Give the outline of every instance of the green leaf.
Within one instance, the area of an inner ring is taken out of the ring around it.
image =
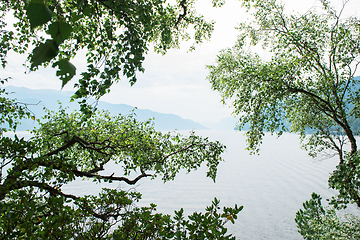
[[[82,9],[84,6],[85,4],[86,6],[87,2],[86,0],[78,0],[78,1],[77,5],[78,9]]]
[[[45,62],[49,61],[55,57],[57,57],[56,56],[58,52],[58,47],[55,41],[53,40],[48,39],[45,43],[41,43],[39,46],[34,49],[32,54],[31,61],[31,69],[32,69]]]
[[[60,76],[60,78],[62,81],[62,88],[69,82],[76,73],[76,67],[72,64],[66,59],[62,59],[54,63],[52,67],[54,67],[58,66],[59,70],[56,72],[56,76]]]
[[[87,16],[91,17],[91,16],[93,13],[93,9],[90,9],[92,8],[88,5],[85,5],[83,11],[83,13]]]
[[[55,41],[57,45],[59,45],[66,39],[70,37],[72,30],[72,28],[70,24],[60,21],[56,21],[58,22],[54,22],[49,25],[48,32]]]
[[[51,20],[52,16],[52,13],[47,7],[42,0],[32,0],[28,6],[26,10],[26,13],[30,23],[31,29],[33,29],[38,26],[40,26]]]

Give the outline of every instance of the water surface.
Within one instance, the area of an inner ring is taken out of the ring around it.
[[[274,136],[267,135],[261,147],[260,155],[250,155],[245,149],[245,138],[241,132],[229,131],[201,130],[196,132],[200,135],[207,136],[212,140],[218,140],[228,146],[223,156],[225,161],[219,165],[216,183],[206,177],[206,167],[188,174],[182,173],[177,176],[175,181],[164,183],[160,180],[142,179],[136,186],[136,190],[144,194],[139,206],[149,205],[151,203],[157,204],[157,211],[172,214],[174,210],[184,209],[185,214],[190,214],[195,211],[199,212],[204,210],[206,206],[210,205],[214,197],[220,199],[221,205],[234,206],[234,204],[243,205],[244,209],[239,214],[235,224],[228,223],[227,228],[239,239],[247,240],[260,239],[303,239],[298,233],[294,220],[296,211],[301,208],[303,202],[310,199],[312,191],[318,193],[325,199],[333,196],[336,192],[328,188],[327,181],[330,173],[334,170],[338,162],[337,158],[319,160],[310,158],[306,152],[300,149],[298,136],[293,134],[285,134],[278,139]],[[80,181],[62,188],[69,193],[82,194],[97,193],[103,187],[119,187],[126,190],[130,187],[124,183],[98,184]],[[107,173],[116,172],[116,166],[111,166]]]

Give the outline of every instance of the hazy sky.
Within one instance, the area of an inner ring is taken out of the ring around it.
[[[145,73],[138,74],[138,82],[131,88],[126,78],[111,88],[111,93],[100,100],[115,103],[122,103],[159,112],[176,114],[184,118],[200,122],[216,122],[231,115],[231,109],[227,106],[223,106],[220,102],[221,98],[218,93],[211,90],[211,86],[206,80],[207,72],[205,65],[214,64],[217,52],[224,48],[231,47],[235,43],[237,32],[235,28],[238,23],[248,20],[248,16],[242,8],[239,1],[229,0],[222,8],[211,8],[211,0],[199,0],[197,4],[197,10],[207,18],[217,21],[211,41],[198,46],[194,52],[187,53],[188,43],[180,49],[171,50],[164,56],[150,52],[144,63]],[[42,88],[61,89],[61,82],[55,75],[55,69],[46,69],[24,75],[25,70],[21,65],[26,59],[22,56],[11,54],[8,58],[9,65],[5,70],[1,70],[1,77],[9,76],[13,78],[9,83],[10,85],[21,86],[36,89]],[[313,0],[304,0],[300,1],[285,0],[286,9],[302,13],[316,5],[317,1]],[[351,15],[357,15],[360,10],[360,0],[351,0],[348,9]],[[84,58],[78,57],[73,63],[79,70],[86,65]],[[334,5],[340,6],[342,0],[333,0]],[[64,90],[70,90],[74,82],[70,82]]]

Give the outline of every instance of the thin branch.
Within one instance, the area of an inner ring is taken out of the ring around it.
[[[175,28],[177,28],[177,27],[180,22],[180,21],[184,19],[187,13],[187,6],[185,5],[186,1],[187,0],[182,0],[179,4],[182,9],[183,9],[183,13],[179,15],[179,16],[175,24]]]
[[[177,151],[173,152],[169,154],[164,157],[162,162],[163,162],[168,158],[172,156],[181,152],[186,151],[192,147],[196,145],[194,144],[190,144],[190,145]],[[202,145],[198,145],[196,146],[207,145],[205,144],[200,144]]]
[[[71,170],[76,176],[81,177],[85,177],[97,179],[102,180],[121,181],[123,181],[130,185],[135,185],[141,178],[152,176],[151,174],[146,174],[146,173],[142,171],[142,174],[138,176],[134,179],[132,180],[125,177],[120,177],[112,176],[115,174],[113,174],[106,176],[95,174],[90,172],[86,172],[77,170]]]
[[[63,193],[60,189],[53,187],[45,183],[43,183],[36,181],[27,181],[25,182],[19,182],[20,188],[23,188],[27,186],[32,186],[40,188],[38,189],[43,189],[47,191],[52,195],[59,195],[63,196],[67,198],[71,198],[71,199],[75,200],[79,199],[79,197],[71,194],[67,194]]]

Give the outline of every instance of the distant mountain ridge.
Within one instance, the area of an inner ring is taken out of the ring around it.
[[[36,90],[23,87],[7,86],[5,88],[7,92],[12,92],[9,98],[16,98],[18,102],[22,102],[28,104],[29,109],[35,114],[36,118],[41,118],[44,114],[43,108],[45,107],[51,110],[56,110],[60,108],[58,102],[62,103],[64,107],[68,106],[70,110],[78,109],[78,104],[75,102],[71,103],[69,102],[70,98],[73,94],[72,92],[47,89],[36,89]],[[145,109],[136,109],[130,105],[122,104],[114,104],[102,101],[99,101],[98,105],[98,109],[108,110],[113,115],[120,113],[124,115],[130,114],[134,110],[138,120],[145,121],[150,118],[154,118],[154,125],[157,130],[197,130],[208,129],[208,128],[190,119],[184,119],[177,115],[161,113]],[[32,129],[38,124],[34,121],[30,120],[25,120],[20,126],[18,130],[23,131]]]

